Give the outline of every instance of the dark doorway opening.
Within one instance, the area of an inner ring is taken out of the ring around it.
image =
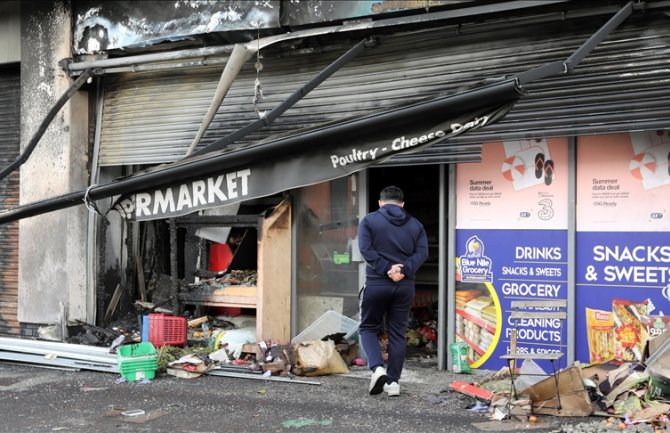
[[[440,186],[438,165],[418,165],[410,166],[373,168],[369,170],[368,183],[369,211],[378,209],[379,192],[386,186],[393,185],[402,189],[405,197],[405,208],[407,212],[418,219],[425,227],[429,245],[429,258],[419,271],[416,278],[416,293],[408,333],[408,355],[436,354],[438,325],[437,321],[438,282],[439,206],[439,196]]]

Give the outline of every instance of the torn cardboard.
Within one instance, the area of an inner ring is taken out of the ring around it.
[[[545,415],[570,416],[589,416],[593,413],[593,408],[587,391],[584,385],[584,380],[581,369],[578,365],[573,365],[558,372],[558,389],[554,377],[550,376],[540,382],[529,387],[520,394],[529,397],[533,405],[533,413]],[[560,396],[560,408],[558,401],[558,396]]]

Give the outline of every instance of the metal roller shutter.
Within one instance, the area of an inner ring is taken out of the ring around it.
[[[522,72],[547,63],[565,59],[608,19],[582,19],[501,25],[464,28],[458,35],[455,26],[417,32],[380,36],[380,46],[366,51],[330,78],[264,130],[247,137],[247,142],[356,115],[477,85],[481,81]],[[648,12],[644,15],[635,14],[603,42],[569,75],[543,80],[527,85],[530,95],[523,98],[503,121],[422,152],[393,158],[389,164],[411,164],[449,161],[455,155],[473,155],[479,143],[504,139],[591,134],[631,130],[667,128],[670,123],[670,63],[670,35],[667,31],[670,20],[665,14]],[[206,112],[220,76],[221,67],[157,73],[122,74],[109,77],[102,119],[100,165],[153,164],[174,161],[183,157]],[[283,53],[283,57],[264,57],[260,77],[267,99],[261,103],[261,109],[272,109],[344,51],[343,45],[340,50],[305,54]],[[257,118],[252,103],[256,72],[251,60],[239,75],[201,143],[207,145]],[[452,145],[471,145],[453,150]]]
[[[18,293],[18,221],[0,225],[0,243],[2,247],[0,251],[0,335],[19,335],[19,325],[17,317]],[[20,76],[18,67],[0,68],[0,166],[6,167],[18,157],[20,142],[19,134],[20,116]],[[16,170],[0,182],[0,211],[16,207],[19,201],[19,171]]]

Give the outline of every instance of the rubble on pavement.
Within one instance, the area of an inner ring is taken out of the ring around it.
[[[343,338],[346,334],[335,332],[317,340],[303,341],[299,343],[282,343],[269,340],[256,342],[255,317],[201,316],[187,321],[187,343],[182,347],[159,343],[156,348],[156,378],[166,374],[187,379],[193,379],[216,370],[219,375],[229,374],[233,377],[261,376],[267,380],[276,377],[288,379],[298,376],[316,376],[349,372],[348,366],[364,364],[358,356],[358,348],[355,340]],[[142,325],[147,323],[140,314],[117,320],[110,328],[103,328],[81,323],[71,328],[72,334],[71,341],[78,344],[7,338],[0,342],[0,360],[19,361],[45,366],[78,369],[90,369],[118,373],[116,353],[121,346],[141,343],[143,338]],[[137,307],[142,309],[147,307],[143,304]]]
[[[670,429],[670,333],[665,333],[649,341],[642,362],[611,362],[602,364],[584,365],[577,362],[559,371],[558,392],[561,405],[557,405],[557,386],[552,374],[533,374],[544,377],[522,383],[518,382],[519,372],[515,373],[517,398],[513,397],[509,367],[505,367],[483,378],[477,382],[455,381],[450,384],[450,390],[469,396],[477,402],[471,406],[492,420],[535,423],[541,415],[557,416],[601,418],[598,422],[586,422],[573,426],[563,426],[563,432],[604,432],[624,430],[658,432]],[[524,364],[534,362],[526,359],[520,369],[528,368]],[[538,369],[536,363],[531,369]]]

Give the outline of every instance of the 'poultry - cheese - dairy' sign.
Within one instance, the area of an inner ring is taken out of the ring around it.
[[[187,159],[152,170],[152,176],[164,172],[166,180],[160,186],[120,196],[113,208],[129,220],[147,220],[174,217],[191,213],[197,210],[235,203],[346,176],[402,153],[415,152],[442,141],[494,122],[506,115],[520,95],[520,89],[508,81],[492,89],[476,89],[463,95],[454,95],[340,123],[336,125],[297,134],[293,136],[259,144],[251,148],[233,149],[202,155],[195,160]],[[168,174],[179,172],[179,179]]]

